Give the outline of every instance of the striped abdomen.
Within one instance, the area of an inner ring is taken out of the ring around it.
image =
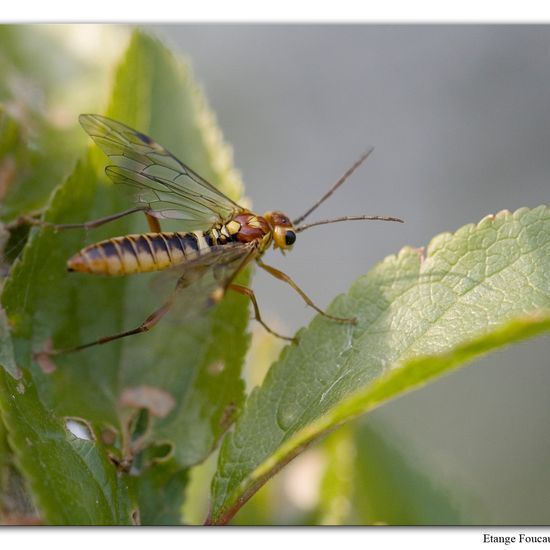
[[[83,249],[69,260],[67,265],[69,270],[87,273],[114,276],[156,271],[177,265],[196,257],[210,248],[214,243],[212,237],[207,233],[200,231],[188,233],[173,232],[151,233],[136,235],[131,235],[109,239],[89,246]]]

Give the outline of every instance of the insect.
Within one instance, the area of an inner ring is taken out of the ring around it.
[[[205,309],[219,302],[229,290],[245,295],[252,303],[255,318],[267,331],[281,338],[293,340],[274,331],[263,321],[253,289],[234,283],[238,274],[252,261],[275,277],[290,285],[308,305],[325,317],[339,323],[354,323],[356,319],[336,317],[327,313],[317,306],[288,275],[264,263],[261,257],[272,246],[283,251],[292,249],[298,233],[317,225],[353,220],[377,220],[402,222],[398,218],[382,216],[349,216],[319,221],[303,225],[299,225],[346,180],[371,153],[371,148],[339,179],[327,193],[304,214],[292,221],[281,211],[270,211],[261,216],[241,206],[226,196],[148,136],[121,123],[100,115],[82,114],[79,119],[83,128],[114,164],[106,167],[106,173],[114,183],[133,187],[138,205],[125,211],[85,223],[55,225],[59,229],[83,227],[93,228],[137,212],[144,212],[151,232],[112,238],[85,247],[67,261],[68,271],[99,275],[120,276],[162,270],[169,272],[175,280],[175,287],[166,301],[136,328],[101,338],[72,348],[52,350],[47,354],[69,353],[150,330],[179,301],[183,300],[187,314]],[[160,222],[164,219],[179,220],[182,231],[162,232]]]

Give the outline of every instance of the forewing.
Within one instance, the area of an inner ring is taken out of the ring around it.
[[[150,206],[154,217],[185,220],[195,227],[210,226],[217,222],[225,223],[244,209],[180,161],[167,150],[144,134],[121,123],[100,115],[84,114],[79,117],[81,125],[95,142],[115,164],[106,168],[107,175],[116,183],[122,183],[134,188],[137,202]]]
[[[229,243],[212,247],[195,259],[189,260],[177,266],[159,273],[155,278],[153,282],[154,287],[161,289],[175,289],[175,300],[171,308],[169,316],[174,322],[185,322],[203,313],[215,303],[212,299],[214,293],[219,289],[225,290],[226,286],[236,275],[257,253],[256,243]]]

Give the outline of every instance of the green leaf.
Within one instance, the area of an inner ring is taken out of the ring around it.
[[[31,525],[40,524],[41,520],[38,516],[24,477],[20,473],[15,466],[13,453],[9,446],[7,436],[7,430],[2,420],[0,418],[0,525]]]
[[[2,301],[11,325],[17,363],[31,377],[36,414],[49,414],[54,423],[65,417],[84,419],[98,437],[97,448],[92,441],[86,444],[105,460],[105,452],[99,444],[100,435],[109,431],[110,453],[121,459],[127,458],[136,410],[121,406],[120,397],[125,390],[155,391],[175,406],[165,415],[149,416],[150,422],[145,428],[145,443],[166,447],[164,461],[172,457],[177,467],[178,491],[184,486],[185,469],[207,458],[242,403],[244,397],[240,371],[248,343],[246,328],[248,319],[247,300],[240,295],[228,296],[219,307],[190,326],[163,321],[151,332],[56,358],[57,371],[46,375],[32,359],[32,353],[40,350],[51,337],[56,348],[75,345],[137,326],[163,302],[161,294],[151,287],[149,275],[115,278],[102,278],[66,272],[66,260],[85,245],[112,236],[148,231],[144,218],[134,215],[90,232],[79,230],[55,232],[50,229],[33,230],[28,243],[5,284]],[[242,191],[239,177],[231,166],[231,157],[204,99],[185,64],[148,35],[137,31],[117,72],[108,115],[149,134],[236,200]],[[85,221],[129,209],[128,199],[101,174],[108,161],[95,148],[77,165],[73,173],[51,198],[45,220],[56,223]],[[58,470],[55,482],[84,490],[90,481],[69,463],[77,460],[71,438],[60,431],[58,444],[71,456],[63,466],[47,465]],[[57,503],[37,480],[51,475],[39,466],[44,462],[27,461],[25,472],[32,480],[46,518],[54,518]],[[154,465],[144,465],[142,488],[137,476],[135,489],[139,495],[163,478],[147,470]],[[17,414],[8,428],[23,439],[34,423],[17,422]],[[105,480],[111,480],[116,467],[107,460],[100,462]],[[117,486],[108,486],[112,497],[107,506],[116,507]],[[179,508],[181,497],[164,490],[175,498],[165,506]],[[169,517],[154,516],[155,523],[164,523],[174,517],[174,509]],[[20,444],[15,450],[22,454],[34,452]],[[73,513],[65,500],[66,515]],[[147,511],[142,517],[152,517]]]
[[[121,32],[106,25],[99,35],[92,27],[79,28],[79,41],[70,26],[46,27],[19,25],[2,25],[0,32],[0,220],[9,221],[24,213],[30,213],[45,206],[52,189],[70,173],[75,160],[86,142],[86,137],[77,124],[77,115],[84,107],[88,110],[99,108],[104,94],[103,90],[112,69],[113,57],[126,42],[119,39],[117,45],[112,39]],[[82,43],[82,37],[95,39],[91,54],[86,56],[79,47]]]
[[[550,329],[550,210],[542,206],[531,210],[524,207],[512,214],[506,211],[485,218],[477,225],[467,225],[453,234],[444,234],[434,238],[426,252],[406,247],[396,256],[388,257],[369,273],[355,282],[348,293],[337,298],[329,311],[339,316],[356,317],[359,323],[354,327],[334,324],[318,316],[308,328],[298,333],[299,345],[288,346],[270,370],[262,386],[252,392],[233,432],[226,437],[221,449],[218,470],[212,485],[213,501],[209,523],[225,523],[260,486],[313,441],[331,429],[491,350]]]
[[[44,519],[48,524],[67,525],[118,525],[131,523],[131,504],[128,499],[128,480],[120,476],[108,461],[105,453],[96,442],[79,439],[68,432],[62,419],[54,417],[51,412],[43,406],[37,394],[36,386],[26,371],[20,380],[14,379],[4,371],[0,371],[0,401],[4,421],[8,429],[10,445],[16,453],[20,470],[26,474]]]
[[[19,215],[31,213],[43,207],[53,188],[69,173],[77,154],[76,146],[83,146],[82,136],[75,136],[73,131],[57,129],[38,115],[33,118],[34,126],[25,125],[24,121],[15,119],[7,113],[5,108],[0,102],[0,220],[11,221]]]
[[[176,525],[182,523],[182,507],[184,502],[185,490],[188,480],[188,472],[180,467],[175,460],[171,460],[159,463],[148,469],[140,476],[138,487],[139,487],[138,499],[139,503],[141,525]]]
[[[0,365],[14,378],[19,375],[15,361],[13,345],[9,330],[8,323],[4,310],[0,306]]]

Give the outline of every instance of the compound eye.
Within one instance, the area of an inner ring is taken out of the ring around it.
[[[285,242],[287,246],[291,246],[295,243],[296,239],[296,233],[293,231],[288,230],[285,234]]]

